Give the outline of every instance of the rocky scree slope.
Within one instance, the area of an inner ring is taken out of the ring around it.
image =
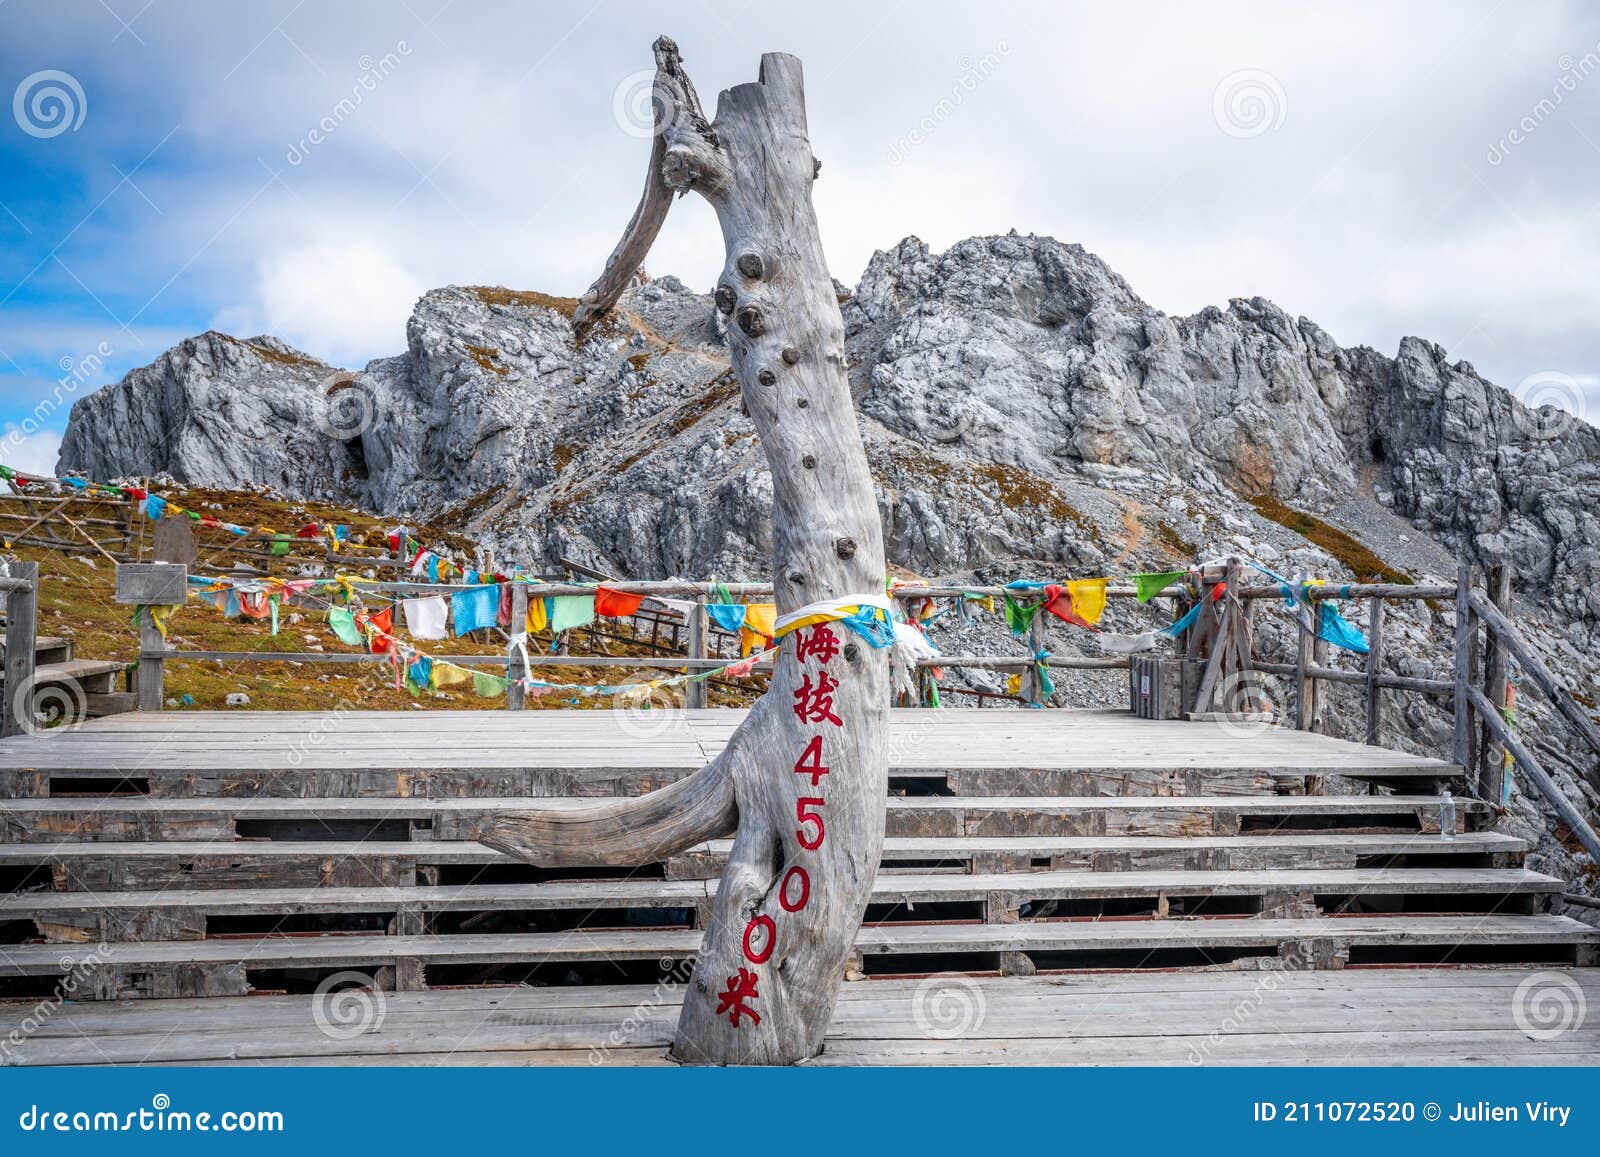
[[[1600,429],[1529,409],[1430,342],[1407,337],[1394,357],[1339,345],[1316,325],[1258,297],[1173,318],[1144,303],[1120,276],[1079,246],[1018,234],[969,239],[938,255],[914,237],[874,256],[853,294],[841,287],[853,386],[894,565],[909,573],[1000,579],[1127,572],[1192,561],[1196,555],[1242,550],[1276,568],[1344,579],[1382,574],[1452,578],[1455,553],[1515,567],[1522,618],[1553,665],[1592,707],[1600,664]],[[60,467],[102,478],[165,472],[186,483],[222,486],[259,483],[290,497],[352,503],[399,519],[444,516],[503,557],[546,568],[567,556],[619,575],[729,577],[763,574],[768,554],[770,479],[732,376],[713,300],[667,276],[632,288],[612,318],[575,343],[568,300],[489,287],[439,289],[420,299],[407,327],[407,351],[348,372],[271,339],[202,334],[74,406]],[[1451,617],[1420,604],[1392,608],[1390,653],[1406,673],[1447,675]],[[1522,723],[1573,798],[1595,809],[1596,764],[1527,694]],[[1450,725],[1439,703],[1395,697],[1396,745],[1438,752]],[[1536,806],[1519,798],[1510,821],[1542,837],[1541,853],[1577,875]],[[943,629],[948,649],[1008,647],[991,621]],[[1121,686],[1108,678],[1061,681],[1067,702],[1118,701]],[[1332,728],[1354,735],[1359,712],[1352,696],[1334,694]],[[1288,647],[1286,620],[1269,614],[1260,626],[1264,651]],[[1115,611],[1111,629],[1149,627],[1150,611]],[[1094,650],[1082,633],[1061,631],[1055,646]]]

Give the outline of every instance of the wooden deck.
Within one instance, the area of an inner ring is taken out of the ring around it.
[[[0,740],[0,1042],[70,980],[72,996],[9,1058],[27,1063],[661,1064],[676,1012],[670,993],[699,944],[730,841],[717,839],[633,871],[531,868],[484,847],[478,836],[498,813],[646,792],[698,769],[725,745],[743,713],[718,710],[644,714],[558,710],[515,713],[183,712],[120,715],[61,732]],[[1524,841],[1493,830],[1490,810],[1461,797],[1457,838],[1439,838],[1439,787],[1461,787],[1459,766],[1310,733],[1199,722],[1151,722],[1114,712],[905,710],[893,712],[884,853],[824,1064],[1171,1064],[1204,1063],[1593,1063],[1592,1030],[1537,1044],[1518,1032],[1507,1003],[1529,971],[1575,978],[1593,995],[1600,933],[1562,910],[1563,881],[1523,867]],[[353,973],[388,1017],[378,1030],[346,1039],[317,1030],[312,989]],[[982,1015],[952,1035],[937,1017],[972,1006]]]
[[[513,712],[193,712],[133,713],[88,723],[61,734],[47,732],[0,741],[0,771],[23,771],[38,767],[131,774],[182,769],[306,772],[320,769],[399,768],[423,771],[453,768],[689,772],[719,752],[747,713],[733,708],[658,713],[573,710]],[[912,773],[989,768],[1121,773],[1262,771],[1285,775],[1332,774],[1355,771],[1370,775],[1439,777],[1451,764],[1302,731],[1268,728],[1242,738],[1219,723],[1142,721],[1123,711],[995,711],[901,709],[892,712],[891,771]]]
[[[1551,1035],[1531,1035],[1518,1021],[1519,986],[1560,985],[1600,1008],[1600,968],[1537,973],[1522,969],[1396,971],[1132,973],[1021,978],[942,976],[845,984],[820,1065],[1600,1065],[1600,1016]],[[579,988],[499,988],[363,995],[368,1007],[349,1023],[367,1030],[347,1037],[322,1031],[307,996],[155,1001],[63,1006],[17,1048],[16,1061],[36,1065],[663,1065],[678,1011],[675,993],[650,986],[599,986]],[[0,1005],[0,1038],[17,1026],[34,1006]]]

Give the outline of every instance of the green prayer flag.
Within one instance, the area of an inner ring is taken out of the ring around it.
[[[1024,605],[1017,602],[1007,591],[1003,597],[1006,622],[1014,636],[1020,637],[1028,632],[1039,609],[1039,605]]]
[[[346,608],[334,607],[329,610],[329,627],[341,641],[348,645],[357,646],[362,643],[362,638],[356,627],[353,613]]]
[[[507,679],[503,677],[476,671],[472,675],[474,691],[478,696],[486,698],[497,698],[505,695],[507,688]]]
[[[269,596],[268,601],[270,610],[271,624],[271,633],[274,637],[279,634],[279,611],[280,599],[278,595],[274,594]]]
[[[595,617],[595,596],[557,596],[550,599],[551,606],[549,623],[551,630],[558,633],[565,630],[586,626],[593,622]]]
[[[1142,603],[1147,602],[1162,591],[1185,576],[1186,571],[1174,571],[1154,573],[1136,574],[1131,577],[1135,585],[1137,600]]]
[[[274,556],[284,556],[289,554],[291,544],[288,534],[279,534],[274,537],[270,553]]]

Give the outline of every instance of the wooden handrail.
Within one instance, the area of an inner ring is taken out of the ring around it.
[[[1468,686],[1467,697],[1484,722],[1515,759],[1518,767],[1526,773],[1593,859],[1600,863],[1600,838],[1582,814],[1561,791],[1536,758],[1504,721],[1488,698],[1478,688]],[[1464,710],[1465,704],[1457,709]]]
[[[1600,756],[1600,730],[1538,656],[1527,644],[1510,620],[1479,591],[1473,590],[1468,596],[1472,609],[1480,620],[1493,632],[1499,643],[1508,650],[1563,717],[1567,719],[1596,754]]]

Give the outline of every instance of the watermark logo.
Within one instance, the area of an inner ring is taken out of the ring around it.
[[[912,997],[913,1020],[924,1035],[932,1039],[945,1040],[969,1036],[980,1029],[986,1017],[986,999],[979,983],[971,977],[961,973],[943,973],[929,976],[919,983]]]
[[[386,1015],[386,998],[371,975],[357,971],[341,971],[326,978],[316,986],[312,1006],[313,1018],[319,1030],[332,1040],[347,1040],[380,1030]]]
[[[315,409],[315,424],[320,432],[339,441],[349,441],[365,434],[376,424],[378,411],[375,397],[370,387],[352,371],[342,370],[323,380]]]
[[[685,714],[674,689],[661,686],[653,686],[647,681],[642,680],[617,687],[612,695],[612,711],[620,730],[629,737],[652,740],[661,738],[680,724]]]
[[[1244,69],[1228,74],[1218,84],[1213,93],[1213,117],[1219,128],[1226,134],[1237,139],[1255,138],[1280,127],[1284,122],[1287,110],[1286,94],[1279,80],[1271,73],[1258,69]]]
[[[1587,417],[1588,400],[1575,377],[1559,371],[1545,370],[1524,377],[1510,392],[1520,406],[1513,406],[1512,419],[1515,426],[1527,438],[1543,441],[1559,437],[1569,429],[1574,421]]]
[[[76,680],[67,683],[55,682],[39,684],[37,672],[20,681],[10,693],[12,715],[27,734],[57,735],[72,730],[88,718],[86,693]]]
[[[1252,669],[1231,672],[1219,681],[1214,699],[1219,711],[1217,722],[1220,729],[1231,738],[1250,739],[1274,728],[1281,717],[1288,698],[1284,682],[1277,676]]]
[[[68,131],[76,132],[84,122],[87,112],[87,97],[79,81],[69,73],[53,69],[34,72],[20,82],[13,95],[13,115],[18,126],[28,135],[42,139],[54,138]]]
[[[1517,1028],[1531,1040],[1550,1041],[1581,1026],[1587,1017],[1586,997],[1578,982],[1566,974],[1555,971],[1541,971],[1528,976],[1517,987],[1512,998],[1512,1015]]]
[[[656,70],[648,69],[630,73],[621,80],[613,92],[612,113],[615,123],[627,135],[640,139],[647,139],[673,128],[679,118],[680,111],[676,100],[669,91],[656,85]]]

